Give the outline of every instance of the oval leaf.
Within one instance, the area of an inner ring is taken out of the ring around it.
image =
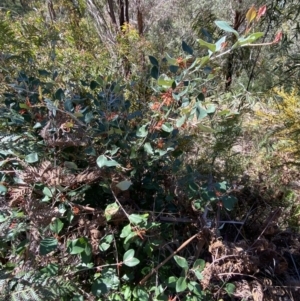
[[[55,233],[58,234],[59,234],[59,233],[63,228],[64,224],[62,223],[60,219],[56,219],[52,222],[51,222],[50,226],[50,230]]]
[[[185,277],[181,277],[177,280],[176,285],[176,292],[180,292],[184,291],[187,287],[187,282]]]
[[[214,44],[209,43],[201,39],[199,39],[197,40],[201,47],[202,46],[208,48],[213,54],[216,50],[216,45]]]
[[[36,153],[32,153],[30,154],[25,157],[25,161],[28,163],[34,163],[38,162],[38,154]]]
[[[252,22],[255,18],[257,14],[257,12],[254,6],[254,4],[248,11],[246,14],[246,19],[248,23],[248,24]]]
[[[154,153],[153,154],[153,149],[150,143],[148,142],[144,144],[144,149],[148,154],[153,155]]]
[[[152,78],[157,79],[158,79],[159,75],[159,70],[157,66],[154,66],[151,68],[151,72],[150,73]]]
[[[236,37],[240,36],[239,35],[237,31],[232,28],[228,22],[224,21],[215,21],[215,23],[218,27],[226,32],[231,32],[231,33],[235,34]]]
[[[129,189],[129,188],[132,184],[132,182],[130,181],[125,181],[127,180],[123,181],[117,184],[116,187],[123,191],[125,191]]]
[[[174,258],[174,259],[179,266],[185,269],[189,268],[188,267],[188,263],[187,260],[183,257],[175,255]]]
[[[167,75],[163,74],[159,76],[158,81],[157,80],[158,85],[165,87],[172,87],[172,85],[174,81],[174,80],[169,78]]]
[[[127,266],[132,267],[138,265],[140,261],[136,258],[134,256],[135,251],[132,249],[129,250],[124,254],[123,259],[123,264],[125,264]]]
[[[156,58],[152,56],[149,56],[149,61],[150,59],[151,64],[158,67],[159,65],[159,64]]]
[[[105,157],[107,156],[102,155],[97,158],[97,165],[101,168],[105,166],[110,167],[121,165],[119,163],[114,160],[109,160]]]
[[[184,41],[182,41],[182,47],[183,51],[191,55],[193,55],[193,49]]]

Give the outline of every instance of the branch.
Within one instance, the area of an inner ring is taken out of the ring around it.
[[[153,274],[157,272],[160,267],[161,267],[184,248],[200,234],[198,233],[194,235],[187,240],[176,250],[162,262],[156,267],[138,283],[141,285],[145,284],[145,283]]]

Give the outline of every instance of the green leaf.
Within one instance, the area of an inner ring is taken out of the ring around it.
[[[201,271],[203,271],[205,267],[206,264],[204,260],[202,259],[198,259],[194,262],[193,267],[193,269],[197,269]]]
[[[217,190],[224,192],[226,192],[228,188],[228,183],[225,181],[221,182],[215,183],[215,185],[214,185]]]
[[[43,190],[43,194],[48,197],[51,198],[53,197],[53,194],[55,190],[55,188],[49,189],[48,187],[44,187]]]
[[[55,96],[55,100],[60,100],[60,101],[64,100],[65,97],[64,92],[60,87],[55,93],[54,98]]]
[[[120,235],[121,238],[125,238],[126,237],[130,234],[132,233],[131,225],[129,224],[125,226],[125,228],[124,226]]]
[[[172,87],[172,85],[174,81],[174,80],[169,78],[167,75],[163,74],[161,74],[158,79],[157,84],[158,82],[158,85],[168,88]]]
[[[201,39],[198,39],[197,41],[200,45],[201,46],[208,48],[213,54],[216,50],[216,46],[215,44],[209,43]]]
[[[179,266],[184,269],[188,269],[188,264],[187,260],[183,257],[175,255],[174,258],[174,259]]]
[[[208,114],[212,114],[215,113],[216,109],[215,105],[211,104],[209,104],[206,109],[206,110]]]
[[[124,180],[126,181],[123,181],[117,184],[116,187],[123,191],[125,191],[129,189],[129,188],[132,184],[132,182],[130,181]]]
[[[172,276],[168,278],[167,281],[167,286],[173,288],[177,287],[176,286],[176,283],[178,279],[177,277],[173,276]]]
[[[182,277],[178,278],[178,279],[176,283],[176,292],[183,292],[187,287],[187,281],[185,277]]]
[[[6,194],[7,190],[7,187],[1,184],[0,185],[0,194],[3,195],[1,194]]]
[[[174,130],[173,126],[169,123],[164,123],[162,126],[162,130],[166,132],[170,133]]]
[[[135,232],[131,232],[125,239],[124,241],[124,245],[126,245],[131,239],[132,238],[133,238],[137,236],[137,233]]]
[[[104,252],[105,251],[109,248],[113,240],[114,236],[111,234],[107,235],[105,237],[101,238],[99,245],[99,247],[100,251]]]
[[[226,32],[230,32],[232,33],[237,37],[239,37],[239,35],[237,31],[232,28],[228,22],[224,21],[215,21],[215,23],[218,27]]]
[[[25,161],[28,163],[34,163],[38,162],[38,154],[36,153],[32,153],[30,154],[25,157]]]
[[[197,99],[199,101],[204,101],[205,99],[205,97],[203,93],[199,93],[201,94],[198,94]]]
[[[68,249],[67,247],[68,252],[72,255],[75,255],[80,254],[86,251],[86,249],[88,242],[87,238],[83,237],[69,241],[68,242]]]
[[[214,130],[212,128],[205,126],[201,124],[198,124],[198,129],[203,132],[208,133],[214,133]]]
[[[166,54],[166,58],[167,62],[171,65],[177,66],[178,65],[177,60],[173,58],[167,53]]]
[[[48,276],[54,276],[58,275],[59,267],[59,265],[52,263],[50,263],[43,268],[41,270],[42,273],[47,275]]]
[[[234,284],[230,283],[227,283],[225,287],[225,289],[229,296],[230,296],[234,293],[236,288]]]
[[[64,165],[67,169],[75,171],[78,170],[78,167],[74,162],[66,161],[65,160]]]
[[[159,70],[157,66],[154,66],[151,68],[151,72],[150,73],[152,78],[157,79],[158,79],[159,75]]]
[[[97,158],[97,165],[101,168],[105,166],[110,167],[117,166],[121,165],[119,163],[112,159],[109,160],[105,157],[107,156],[102,155]]]
[[[171,65],[170,67],[169,65],[169,70],[173,73],[177,73],[178,69],[179,71],[179,66]]]
[[[141,223],[146,223],[148,218],[148,216],[137,214],[133,214],[129,215],[129,218],[130,222],[137,225]]]
[[[184,41],[182,41],[182,47],[183,51],[191,55],[193,55],[193,49]]]
[[[232,196],[224,196],[220,199],[222,199],[223,206],[229,211],[233,210],[234,206],[237,202],[237,201],[236,197]]]
[[[203,58],[199,59],[196,60],[200,67],[204,66],[208,61],[209,63],[210,57],[211,56],[204,56],[206,57],[201,57]]]
[[[28,105],[24,103],[20,103],[19,106],[21,109],[29,109],[29,106]]]
[[[144,149],[148,154],[153,155],[154,154],[153,149],[150,143],[148,142],[144,144]]]
[[[44,238],[40,243],[40,249],[39,251],[40,255],[45,255],[57,249],[58,243],[57,239],[53,238]]]
[[[136,135],[138,137],[143,138],[147,136],[148,134],[148,130],[147,132],[146,127],[149,125],[147,124],[142,126],[137,130]]]
[[[220,51],[222,48],[223,44],[226,40],[226,36],[225,36],[221,38],[217,41],[215,45],[216,45],[216,51]]]
[[[192,114],[194,114],[195,113],[198,120],[205,118],[207,116],[207,112],[201,105],[199,101],[194,105],[194,107],[191,113]]]
[[[140,261],[136,258],[134,256],[135,251],[132,249],[130,249],[124,254],[123,259],[123,264],[125,264],[127,266],[132,267],[138,265]]]
[[[147,291],[142,287],[138,286],[137,285],[134,289],[133,294],[136,299],[134,300],[143,301],[149,301],[149,295]]]
[[[39,69],[38,72],[40,76],[49,76],[52,74],[46,70]]]
[[[125,300],[130,300],[132,292],[130,287],[128,286],[127,285],[123,293]]]
[[[63,228],[64,224],[62,223],[60,219],[56,218],[58,219],[56,219],[52,222],[51,222],[50,226],[50,230],[55,233],[58,234],[59,234],[59,233]]]
[[[176,120],[176,127],[179,128],[185,123],[186,119],[186,115],[183,115],[183,116]]]
[[[201,287],[198,283],[195,283],[193,286],[192,292],[197,296],[202,297],[203,295],[203,291]],[[202,299],[203,298],[199,299],[202,300]]]
[[[92,90],[93,90],[97,88],[98,87],[100,87],[99,83],[97,81],[93,80],[92,80],[90,84],[91,91]]]
[[[100,297],[100,296],[108,293],[109,291],[109,290],[105,282],[100,278],[98,278],[93,282],[91,290],[93,294],[94,295]]]
[[[159,67],[159,64],[156,58],[152,56],[149,56],[149,59],[152,65]]]
[[[241,47],[252,43],[263,36],[265,34],[262,32],[256,32],[258,33],[253,33],[251,34],[247,37],[240,37],[236,43],[232,46],[232,49],[234,49],[240,46]]]
[[[113,204],[109,204],[106,208],[104,213],[105,215],[106,220],[109,221],[111,220],[112,216],[118,212],[119,208],[118,204],[116,203],[111,203]]]

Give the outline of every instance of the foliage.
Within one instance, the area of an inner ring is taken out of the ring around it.
[[[90,20],[86,13],[92,5],[98,4],[98,14],[103,13],[100,1],[63,2],[58,12],[58,2],[50,1],[48,14],[37,18],[31,10],[25,18],[7,16],[16,22],[12,26],[5,20],[0,26],[5,33],[3,45],[11,44],[3,51],[18,55],[26,48],[28,54],[16,58],[14,65],[5,60],[6,77],[1,79],[0,108],[0,200],[1,204],[0,227],[0,279],[1,297],[11,300],[173,300],[210,300],[236,296],[236,284],[221,276],[223,265],[230,263],[223,257],[218,258],[219,250],[236,258],[235,272],[255,272],[260,263],[250,263],[247,251],[236,253],[238,248],[223,244],[217,239],[227,221],[221,219],[234,219],[236,210],[242,208],[228,163],[232,154],[232,148],[242,134],[242,118],[247,106],[243,99],[245,92],[223,93],[222,59],[240,50],[256,46],[263,33],[254,30],[265,8],[251,9],[246,12],[247,28],[242,32],[237,31],[228,21],[214,21],[218,30],[209,41],[201,37],[192,45],[186,35],[180,49],[171,48],[161,54],[158,48],[130,23],[121,21],[115,35],[115,42],[106,47],[103,40],[95,43],[97,28],[89,31]],[[253,254],[259,254],[263,248],[253,247]],[[275,45],[281,36],[266,45]],[[239,224],[244,211],[233,224]],[[37,6],[36,10],[43,12],[44,6]]]
[[[288,92],[283,89],[275,89],[272,92],[273,95],[272,100],[269,100],[268,108],[261,110],[257,110],[256,115],[261,118],[264,123],[268,124],[269,130],[275,134],[273,136],[278,138],[278,142],[275,147],[278,154],[283,153],[291,160],[299,158],[299,154],[298,139],[300,133],[299,122],[299,94],[296,88],[292,90],[293,91]]]

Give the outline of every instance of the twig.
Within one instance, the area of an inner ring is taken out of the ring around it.
[[[224,276],[228,275],[226,276],[230,275],[228,276],[233,275],[238,275],[252,278],[257,280],[257,277],[253,276],[253,275],[238,273],[233,273],[230,272],[226,273],[220,273],[216,275],[219,276]]]
[[[116,196],[111,186],[111,191],[115,199],[115,200],[119,206],[122,210],[129,221],[130,223],[130,219],[129,216],[119,201]]]
[[[93,212],[97,209],[87,206],[85,206],[73,203],[74,202],[68,202],[71,204],[75,207],[79,207],[77,208],[87,211],[91,211]]]
[[[162,262],[156,267],[155,268],[151,270],[151,272],[146,275],[139,283],[141,285],[145,284],[145,283],[153,274],[157,272],[160,267],[161,267],[167,262],[184,248],[200,234],[198,233],[194,235],[187,240],[176,250]]]

